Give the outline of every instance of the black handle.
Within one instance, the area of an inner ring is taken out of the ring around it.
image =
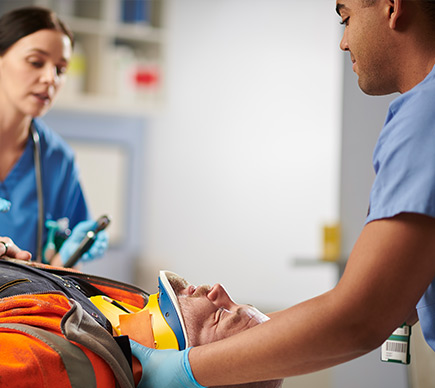
[[[97,221],[96,226],[94,229],[88,231],[76,250],[68,259],[64,266],[66,268],[70,268],[74,266],[85,252],[87,252],[95,241],[97,233],[105,229],[110,223],[110,217],[106,215],[102,215],[104,216],[99,217]]]

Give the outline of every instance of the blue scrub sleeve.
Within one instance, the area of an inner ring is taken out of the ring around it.
[[[370,207],[366,223],[378,219],[392,217],[403,212],[410,212],[423,214],[435,217],[435,108],[435,96],[430,98],[423,93],[403,95],[392,103],[387,117],[386,123],[375,148],[373,162],[376,173],[376,177],[370,196]]]

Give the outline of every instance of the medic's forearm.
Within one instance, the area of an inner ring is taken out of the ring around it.
[[[336,306],[334,292],[330,292],[291,308],[275,314],[271,320],[253,328],[221,341],[191,349],[189,358],[194,376],[200,384],[206,386],[235,384],[256,381],[275,379],[317,371],[352,359],[364,354],[378,346],[378,343],[368,344],[362,336],[358,336],[353,330],[355,321],[351,318],[345,319]]]
[[[258,326],[221,341],[192,349],[189,356],[193,374],[200,384],[207,386],[235,384],[245,382],[279,378],[317,371],[358,357],[376,348],[399,326],[410,318],[410,313],[432,280],[435,272],[433,253],[435,249],[435,220],[426,216],[405,214],[390,219],[375,221],[365,226],[349,258],[345,272],[338,285],[331,291],[283,311],[271,314],[270,320]]]

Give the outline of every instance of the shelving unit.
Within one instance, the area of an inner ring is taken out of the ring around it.
[[[67,83],[59,96],[54,109],[91,111],[100,112],[105,111],[146,115],[154,113],[161,106],[163,95],[163,55],[164,33],[162,27],[162,9],[164,0],[2,0],[0,6],[1,13],[21,6],[36,5],[53,9],[70,28],[74,34],[76,42],[73,59],[70,66]],[[131,14],[127,18],[124,8],[128,2],[129,7],[135,4],[139,7],[133,16],[136,20],[130,22]]]

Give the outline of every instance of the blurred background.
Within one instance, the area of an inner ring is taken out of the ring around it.
[[[223,283],[237,302],[254,304],[265,312],[284,308],[324,292],[335,285],[364,222],[373,175],[371,154],[392,97],[367,97],[361,93],[348,56],[339,50],[342,29],[332,0],[0,0],[0,14],[20,6],[34,4],[53,8],[75,32],[77,42],[66,85],[53,109],[44,118],[51,128],[61,134],[75,150],[85,190],[93,215],[111,214],[110,248],[103,259],[84,265],[83,271],[134,283],[150,292],[156,292],[158,271],[164,268],[178,273],[194,284]],[[350,363],[315,374],[285,380],[285,387],[357,388],[362,387],[435,387],[430,371],[434,361],[417,328],[413,337],[413,365],[409,367],[380,363],[379,350]]]

